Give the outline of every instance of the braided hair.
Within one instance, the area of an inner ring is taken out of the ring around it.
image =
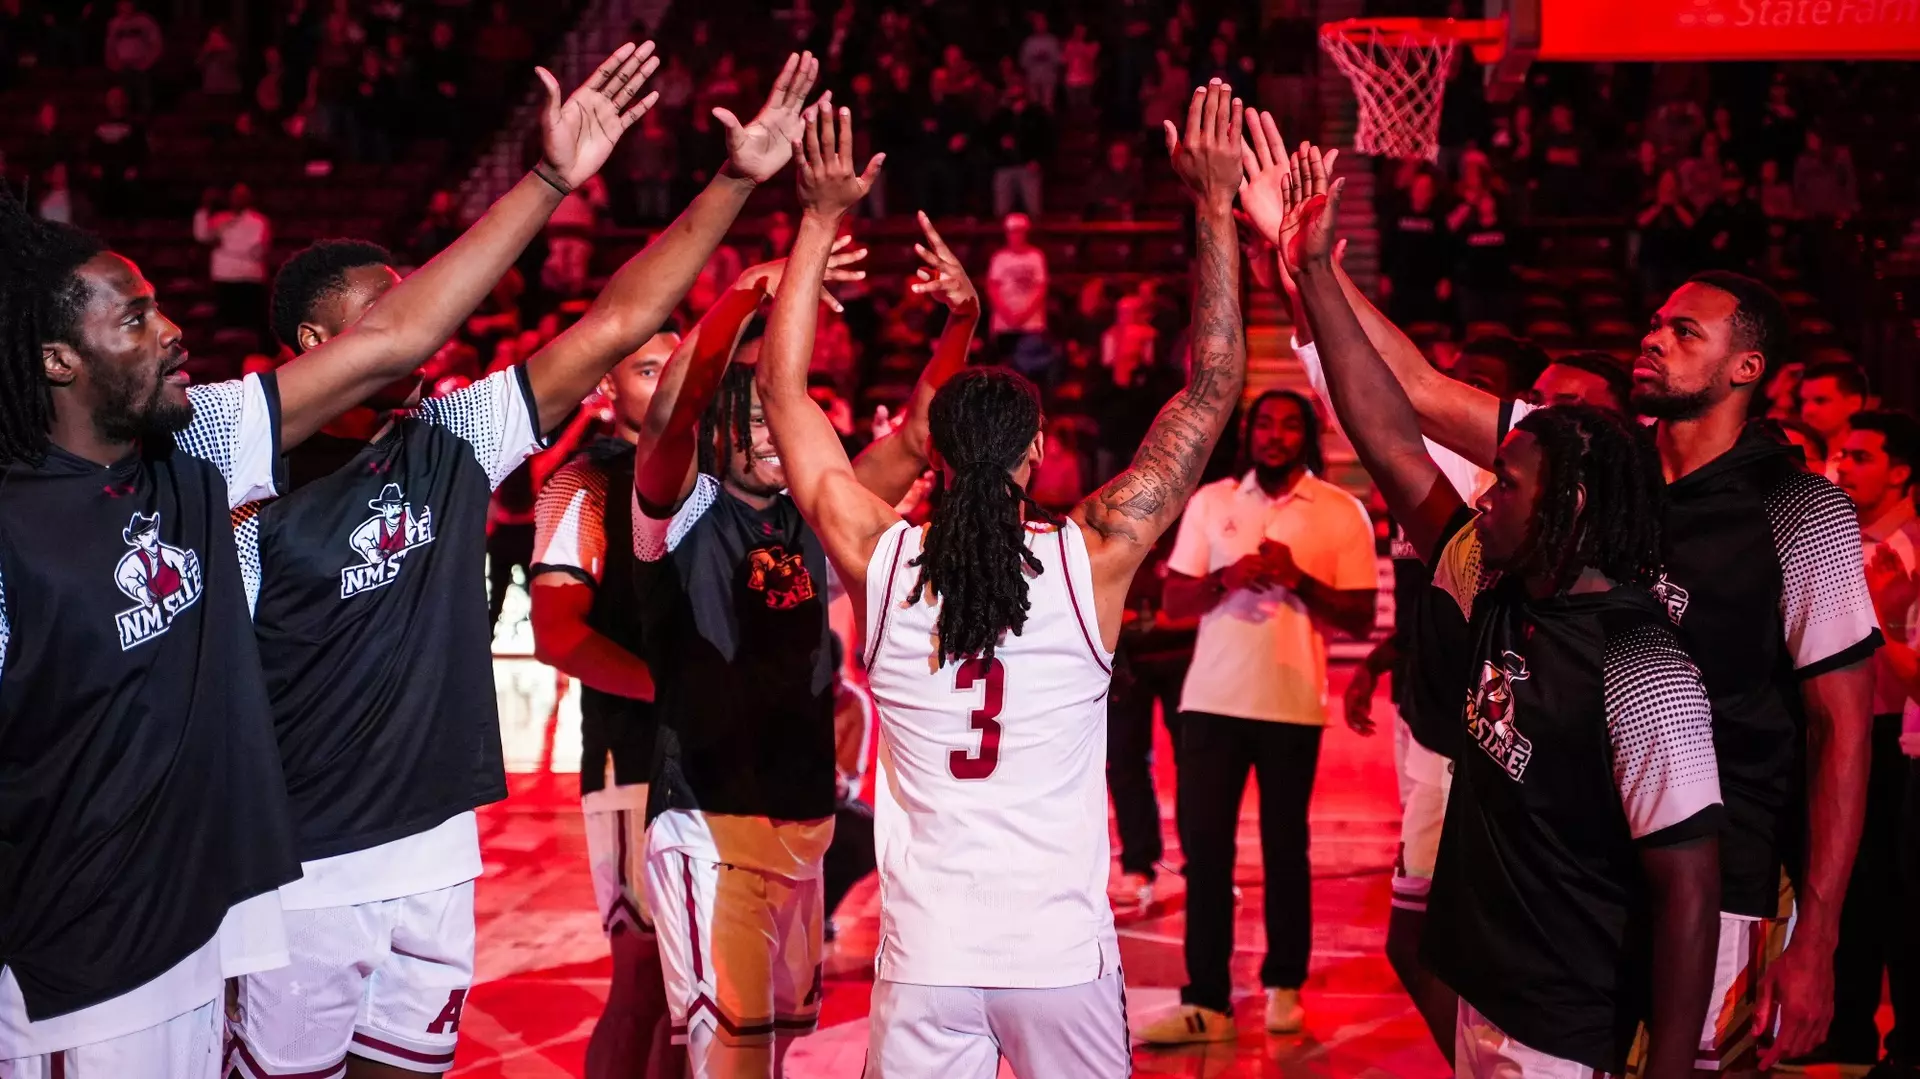
[[[929,587],[942,601],[938,624],[940,662],[992,656],[1002,632],[1023,630],[1029,608],[1027,572],[1041,572],[1041,564],[1027,547],[1026,518],[1060,524],[1059,519],[1038,506],[1012,476],[1042,425],[1040,393],[1031,381],[1009,369],[984,367],[965,370],[951,378],[935,395],[929,411],[932,444],[953,475],[933,508],[922,553],[909,563],[921,569],[914,593]]]
[[[1656,453],[1646,429],[1615,412],[1586,405],[1562,405],[1531,411],[1514,426],[1533,435],[1543,450],[1544,473],[1532,549],[1538,564],[1551,575],[1557,592],[1570,587],[1583,569],[1591,566],[1616,583],[1653,586],[1661,571],[1661,525],[1666,491]],[[1585,489],[1585,507],[1580,506],[1579,491]]]
[[[1303,419],[1303,444],[1300,463],[1317,476],[1324,476],[1326,471],[1322,443],[1322,421],[1314,405],[1303,395],[1295,391],[1283,389],[1269,389],[1259,394],[1245,410],[1241,419],[1237,467],[1236,471],[1243,473],[1252,466],[1252,428],[1261,410],[1272,400],[1287,400],[1295,405]]]
[[[698,470],[717,479],[725,479],[731,451],[747,452],[752,446],[751,414],[755,369],[753,365],[734,363],[724,373],[718,390],[702,416],[699,427]]]
[[[17,461],[36,464],[43,459],[53,418],[53,401],[42,358],[43,347],[52,341],[78,346],[79,321],[88,299],[88,288],[78,275],[79,268],[107,248],[97,237],[65,224],[47,221],[33,215],[0,185],[0,304],[0,464]]]

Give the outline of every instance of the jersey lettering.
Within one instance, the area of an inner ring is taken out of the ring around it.
[[[1467,706],[1468,729],[1478,745],[1516,781],[1522,780],[1532,754],[1531,741],[1520,733],[1515,723],[1515,684],[1531,677],[1525,659],[1512,651],[1504,651],[1497,666],[1492,660],[1484,662],[1478,686],[1471,692]]]
[[[427,1032],[432,1034],[457,1033],[460,1024],[467,989],[457,989],[450,992],[448,1001],[436,1018],[427,1028]]]
[[[984,699],[981,707],[970,713],[970,728],[980,731],[980,743],[977,752],[956,749],[949,752],[949,770],[955,778],[963,780],[980,780],[990,777],[997,767],[1002,727],[997,721],[1004,705],[1004,668],[999,660],[975,657],[964,662],[956,669],[955,692],[971,692],[976,685],[984,684]]]
[[[434,538],[431,508],[424,506],[414,507],[406,498],[398,484],[387,483],[379,496],[367,504],[376,514],[357,526],[349,538],[349,543],[364,562],[341,570],[341,599],[388,585],[396,578],[408,551],[432,542]]]
[[[131,548],[117,563],[114,576],[117,587],[138,605],[116,614],[116,627],[123,652],[164,634],[177,615],[196,604],[203,591],[202,569],[197,552],[163,543],[160,539],[160,514],[135,513],[123,532],[123,541]]]

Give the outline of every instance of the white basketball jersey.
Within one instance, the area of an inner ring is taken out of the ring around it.
[[[1107,705],[1112,655],[1101,647],[1088,555],[1079,527],[1070,521],[1059,527],[1029,525],[1028,546],[1043,568],[1028,578],[1030,607],[1023,633],[1004,635],[992,660],[939,663],[936,647],[939,602],[914,590],[924,530],[900,523],[882,537],[868,570],[866,656],[881,732],[875,823],[882,907],[877,977],[907,983],[995,988],[1052,988],[1089,982],[1117,969],[1118,951],[1106,888],[1110,854],[1105,776]]]

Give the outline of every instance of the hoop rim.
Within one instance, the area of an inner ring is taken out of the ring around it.
[[[1479,61],[1485,63],[1497,58],[1506,43],[1507,18],[1471,19],[1401,17],[1357,17],[1325,23],[1320,28],[1319,35],[1322,40],[1337,38],[1357,44],[1376,39],[1395,47],[1415,47],[1428,46],[1450,40],[1470,47]]]

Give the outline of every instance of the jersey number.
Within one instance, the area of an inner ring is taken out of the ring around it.
[[[949,769],[954,778],[965,780],[980,780],[990,777],[997,767],[1002,726],[997,720],[1003,706],[1004,668],[998,659],[973,658],[964,662],[956,669],[955,692],[969,692],[978,684],[985,683],[984,705],[970,713],[970,728],[981,732],[978,751],[951,750],[949,754]]]

